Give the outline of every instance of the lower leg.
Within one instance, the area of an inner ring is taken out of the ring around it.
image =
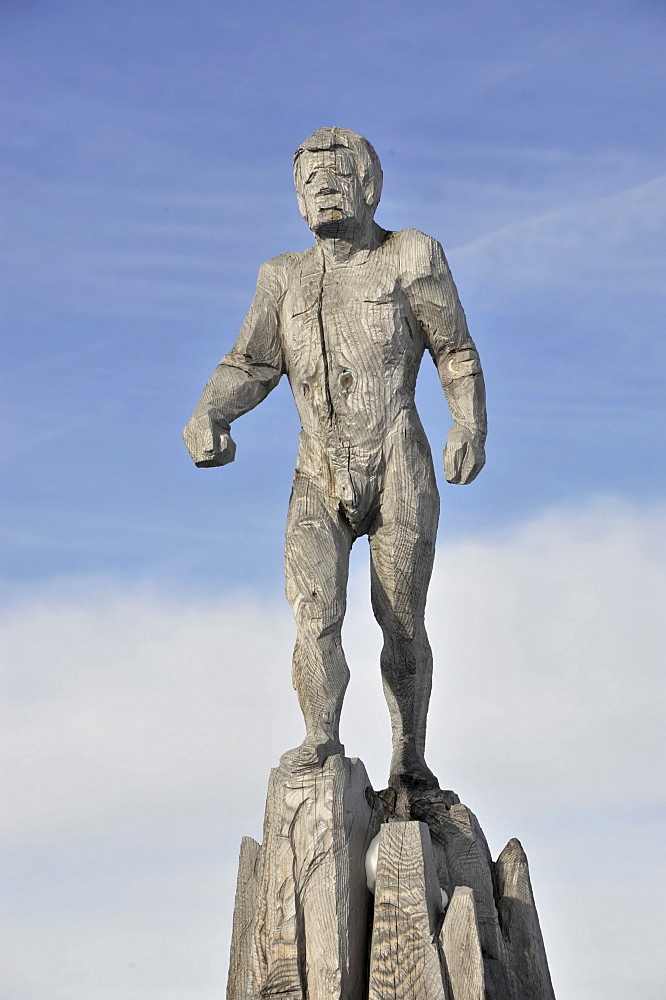
[[[427,713],[431,689],[432,669],[432,656],[423,621],[419,621],[411,634],[406,636],[400,627],[391,629],[384,626],[384,645],[381,656],[382,681],[391,719],[393,748],[390,772],[390,784],[401,783],[416,787],[438,787],[438,781],[425,762],[425,742]]]
[[[306,741],[312,743],[321,740],[339,741],[339,724],[343,700],[349,679],[349,673],[341,643],[341,624],[337,623],[327,630],[320,630],[316,619],[299,622],[299,632],[293,659],[293,681],[306,726]]]
[[[306,735],[300,747],[286,755],[293,766],[306,768],[320,766],[330,754],[345,752],[339,740],[339,725],[343,700],[350,675],[341,645],[341,629],[345,611],[349,553],[351,546],[351,536],[340,516],[329,511],[318,490],[307,481],[296,477],[288,519],[285,560],[287,594],[297,623],[297,639],[293,659],[293,683],[305,721]]]
[[[439,505],[435,484],[427,468],[423,469],[420,482],[411,476],[409,462],[401,468],[393,468],[393,481],[387,483],[380,512],[370,535],[371,563],[371,591],[373,610],[385,638],[381,658],[382,682],[391,718],[393,741],[391,768],[391,785],[438,788],[437,780],[424,761],[426,725],[432,678],[432,653],[424,625],[426,597],[433,565]]]

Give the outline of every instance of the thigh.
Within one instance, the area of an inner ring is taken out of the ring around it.
[[[414,456],[408,451],[394,451],[388,464],[378,513],[369,535],[371,554],[373,608],[380,622],[403,628],[410,634],[424,613],[427,591],[432,571],[439,514],[439,498],[431,461],[419,451]]]
[[[329,498],[306,476],[297,471],[294,481],[287,520],[285,550],[286,594],[298,622],[304,618],[316,620],[322,629],[341,623],[345,613],[349,558],[352,540],[349,527]]]

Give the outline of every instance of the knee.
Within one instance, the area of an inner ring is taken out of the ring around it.
[[[299,634],[308,634],[316,638],[338,635],[341,633],[345,610],[344,603],[334,598],[327,598],[314,587],[306,593],[300,591],[291,593],[288,586],[287,596],[291,605]]]
[[[374,594],[372,604],[375,617],[385,636],[401,642],[408,643],[416,641],[425,633],[424,615],[425,607],[415,606],[413,602],[407,599],[403,599],[397,594],[391,599],[385,594],[379,599]]]

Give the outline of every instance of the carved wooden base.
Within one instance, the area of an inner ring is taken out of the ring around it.
[[[512,840],[494,863],[476,817],[450,793],[428,793],[428,800],[414,804],[420,819],[399,819],[372,790],[362,762],[335,754],[318,770],[293,774],[284,763],[271,772],[262,845],[244,837],[241,848],[232,939],[227,1000],[529,1000],[555,1000],[524,853],[518,841]],[[366,884],[365,857],[371,842],[379,831],[374,902]]]

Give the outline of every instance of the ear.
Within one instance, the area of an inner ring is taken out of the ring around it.
[[[362,185],[364,193],[364,198],[370,212],[373,217],[380,199],[376,198],[377,192],[377,179],[371,168],[365,172],[362,178]],[[381,183],[381,173],[380,175],[380,185]]]
[[[299,210],[302,217],[307,222],[305,202],[302,193],[300,183],[301,173],[298,162],[297,160],[294,166],[294,182]]]
[[[369,217],[373,218],[377,207],[374,203],[374,187],[371,179],[363,184],[364,199],[368,212]]]

